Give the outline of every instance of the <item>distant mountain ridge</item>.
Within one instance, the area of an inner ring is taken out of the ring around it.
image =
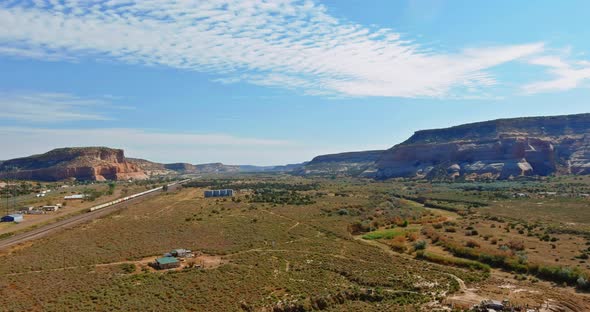
[[[161,175],[177,173],[185,174],[194,173],[241,173],[272,172],[286,172],[291,171],[304,165],[304,163],[300,164],[293,164],[274,166],[235,165],[228,165],[221,163],[193,164],[187,163],[173,163],[165,164],[153,162],[147,160],[135,158],[128,158],[131,162],[136,164],[151,175]]]
[[[144,170],[150,175],[164,175],[178,173],[186,174],[193,173],[223,173],[238,172],[240,171],[239,166],[227,165],[220,163],[196,164],[196,165],[188,163],[171,163],[167,164],[159,163],[137,158],[129,158],[129,161],[135,164]]]
[[[302,162],[304,163],[290,164],[285,165],[267,166],[244,165],[239,165],[240,171],[241,172],[249,172],[253,173],[258,172],[290,172],[294,170],[296,170],[306,165],[309,162]]]
[[[69,179],[88,180],[99,180],[144,179],[150,176],[182,174],[260,172],[282,172],[300,175],[360,176],[379,179],[400,178],[457,179],[507,179],[522,176],[541,176],[571,174],[578,175],[590,174],[590,114],[572,115],[502,119],[466,124],[447,128],[418,131],[406,141],[387,150],[379,150],[320,155],[305,163],[280,166],[227,165],[220,163],[199,164],[181,163],[164,164],[136,158],[126,158],[123,150],[104,147],[80,147],[55,149],[43,154],[9,160],[0,161],[0,179],[20,179],[50,181]]]

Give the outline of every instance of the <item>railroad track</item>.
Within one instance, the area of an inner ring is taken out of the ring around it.
[[[0,240],[0,250],[1,250],[29,241],[43,237],[49,234],[65,228],[67,228],[105,216],[113,212],[125,207],[130,204],[137,202],[161,193],[162,189],[157,191],[148,193],[141,196],[113,204],[98,210],[94,210],[59,221],[19,234],[13,236],[2,240]],[[175,189],[183,183],[177,183],[179,184],[169,185],[169,190]]]

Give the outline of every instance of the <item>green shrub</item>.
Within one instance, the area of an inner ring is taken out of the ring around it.
[[[416,258],[425,260],[427,261],[444,265],[453,266],[472,269],[473,270],[477,270],[485,272],[490,272],[490,266],[477,261],[468,260],[466,259],[447,257],[441,255],[437,255],[426,252],[421,250],[416,253]]]
[[[132,263],[124,263],[119,265],[120,268],[124,273],[129,274],[135,272],[136,268],[136,265]]]
[[[415,242],[414,242],[413,246],[415,250],[423,250],[425,249],[427,245],[426,241],[422,240],[420,240]]]

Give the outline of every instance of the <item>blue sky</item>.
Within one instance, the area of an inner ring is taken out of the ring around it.
[[[323,153],[388,148],[408,138],[415,131],[497,118],[589,112],[590,36],[586,23],[589,1],[474,1],[300,0],[252,1],[226,0],[194,1],[154,0],[135,1],[121,0],[38,0],[0,2],[0,145],[0,160],[67,146],[104,145],[126,149],[127,155],[165,162],[257,164],[265,165],[301,162]]]

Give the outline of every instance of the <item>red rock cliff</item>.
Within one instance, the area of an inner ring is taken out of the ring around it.
[[[0,166],[0,178],[11,179],[25,179],[30,180],[53,181],[62,180],[72,178],[79,180],[94,180],[98,181],[109,180],[140,179],[147,178],[146,174],[136,165],[126,160],[123,150],[103,147],[84,147],[82,148],[62,148],[53,150],[44,154],[10,160],[3,162]]]

